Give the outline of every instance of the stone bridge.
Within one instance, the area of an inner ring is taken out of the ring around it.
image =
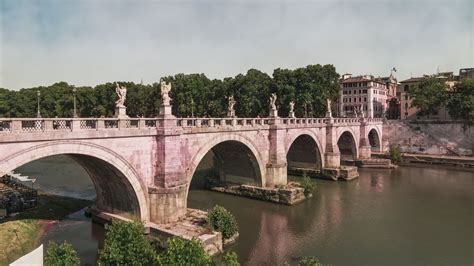
[[[303,167],[316,169],[340,167],[340,157],[369,158],[372,150],[382,150],[382,120],[371,118],[199,118],[177,118],[171,115],[164,115],[157,118],[62,118],[0,119],[0,176],[30,162],[44,157],[62,154],[69,156],[86,169],[91,178],[97,192],[96,208],[104,212],[122,217],[160,224],[175,221],[184,216],[186,211],[189,186],[197,167],[206,154],[212,154],[214,166],[219,178],[227,182],[253,184],[265,187],[287,184],[287,169],[293,167]],[[64,177],[65,185],[68,177]]]

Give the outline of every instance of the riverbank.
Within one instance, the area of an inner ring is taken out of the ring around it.
[[[402,153],[402,162],[398,163],[398,165],[403,166],[415,166],[417,165],[426,167],[428,165],[432,166],[434,165],[449,168],[462,168],[470,171],[474,171],[474,157],[462,156],[433,155],[421,154],[406,153]],[[372,152],[372,156],[376,158],[389,158],[389,154]]]
[[[4,219],[0,220],[0,265],[7,265],[37,247],[43,235],[47,230],[50,225],[70,214],[92,204],[93,201],[40,193],[38,195],[38,203],[37,207],[19,213],[12,217],[8,217]]]

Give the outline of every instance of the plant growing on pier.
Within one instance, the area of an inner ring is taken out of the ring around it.
[[[160,265],[198,265],[209,266],[214,264],[210,256],[206,254],[202,246],[201,242],[197,239],[187,240],[181,238],[175,237],[171,237],[167,242],[167,247],[165,251],[159,256]]]
[[[105,226],[106,234],[103,249],[99,251],[99,256],[98,265],[155,265],[159,264],[157,253],[144,234],[144,225],[140,222],[126,222],[118,220],[113,220],[113,222]]]
[[[72,247],[72,245],[66,242],[66,241],[62,244],[58,246],[55,242],[51,241],[48,244],[47,252],[44,258],[44,265],[48,266],[50,265],[59,266],[64,265],[71,266],[76,265],[80,265],[80,260],[76,252]]]
[[[312,256],[308,257],[304,257],[298,261],[298,266],[322,266],[318,259]]]
[[[392,163],[400,163],[402,159],[402,158],[399,146],[394,144],[390,146],[390,159]]]
[[[216,205],[208,212],[208,216],[207,221],[212,230],[216,230],[222,233],[223,239],[228,239],[235,235],[238,231],[238,224],[236,219],[233,214],[224,208],[218,205]]]
[[[227,251],[229,252],[225,252],[222,258],[221,265],[224,266],[239,266],[240,264],[238,261],[236,252],[231,251]]]
[[[300,183],[302,188],[304,188],[304,193],[306,197],[308,197],[313,194],[312,193],[316,187],[316,185],[307,174],[306,171],[303,175],[301,183]]]

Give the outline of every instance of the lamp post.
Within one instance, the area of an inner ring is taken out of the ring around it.
[[[76,94],[77,90],[74,86],[73,89],[73,118],[77,118],[78,116],[77,117],[76,101]]]
[[[191,117],[194,118],[193,108],[194,104],[193,98],[191,98],[191,113],[192,113]]]
[[[40,96],[41,94],[39,90],[37,90],[37,118],[41,118],[40,107]]]

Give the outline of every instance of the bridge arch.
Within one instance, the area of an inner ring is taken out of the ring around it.
[[[357,135],[349,128],[342,131],[341,132],[338,137],[337,144],[341,155],[341,159],[349,159],[350,156],[352,158],[350,159],[355,159],[359,158],[359,144],[356,137]]]
[[[367,137],[369,141],[370,147],[371,145],[372,150],[380,152],[382,151],[382,140],[381,136],[382,136],[378,128],[376,127],[373,127],[369,128]]]
[[[80,141],[55,141],[33,146],[13,154],[6,159],[0,161],[0,175],[3,175],[25,164],[45,157],[57,155],[68,155],[84,168],[89,175],[94,185],[97,195],[96,204],[99,209],[126,218],[140,220],[146,222],[149,220],[147,193],[146,187],[142,182],[139,175],[131,165],[122,157],[116,153],[106,148],[99,145]]]
[[[310,167],[315,167],[318,169],[322,169],[324,166],[324,155],[322,147],[319,140],[315,134],[315,133],[309,130],[302,130],[292,136],[289,140],[285,148],[286,155],[288,167],[291,168],[292,164],[297,167],[299,165],[303,166],[306,165]]]
[[[265,186],[265,172],[263,156],[254,143],[248,137],[233,133],[227,133],[223,134],[220,134],[206,143],[199,148],[193,156],[190,162],[190,166],[187,170],[187,185],[188,183],[187,193],[189,193],[189,189],[193,176],[195,173],[197,168],[204,157],[208,152],[213,151],[219,159],[225,159],[223,157],[230,159],[231,154],[227,154],[223,151],[226,149],[226,144],[228,149],[236,148],[240,151],[245,151],[250,163],[253,161],[253,169],[257,185]]]

